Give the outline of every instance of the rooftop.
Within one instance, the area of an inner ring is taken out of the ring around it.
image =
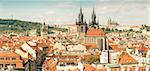
[[[87,36],[101,36],[99,37],[104,36],[105,36],[105,32],[101,29],[97,29],[91,28],[92,29],[88,29],[86,35]]]

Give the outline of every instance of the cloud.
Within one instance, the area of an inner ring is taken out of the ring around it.
[[[53,15],[57,13],[58,12],[52,11],[54,10],[50,10],[44,13],[47,15]]]
[[[122,24],[124,24],[125,23],[130,25],[131,24],[137,23],[138,24],[147,24],[147,20],[148,21],[150,22],[150,18],[147,16],[150,16],[148,13],[148,7],[150,7],[146,1],[134,0],[130,1],[124,0],[60,0],[62,1],[58,0],[29,0],[21,2],[23,1],[15,0],[20,2],[19,6],[15,1],[13,2],[14,4],[8,4],[1,6],[0,16],[5,17],[3,18],[10,16],[7,14],[12,14],[19,19],[31,20],[35,21],[39,21],[43,22],[44,21],[48,23],[49,24],[74,24],[79,12],[80,4],[81,4],[83,9],[84,17],[87,21],[88,22],[91,17],[93,6],[95,7],[95,11],[100,21],[100,24],[106,24],[108,18],[111,18],[116,21]],[[9,3],[9,1],[4,1],[7,3]],[[25,16],[27,16],[32,16],[29,18]],[[12,6],[15,4],[16,6]],[[6,3],[2,3],[4,4]],[[11,1],[12,3],[12,0]],[[28,4],[29,3],[31,4]]]

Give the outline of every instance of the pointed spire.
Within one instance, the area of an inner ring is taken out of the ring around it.
[[[83,24],[83,15],[81,6],[80,5],[80,10],[78,18],[79,22],[82,22]]]
[[[92,18],[92,25],[96,25],[96,16],[95,11],[93,6],[93,10],[91,18]]]
[[[80,13],[82,13],[82,6],[80,4]]]
[[[93,14],[95,14],[95,10],[93,6]]]

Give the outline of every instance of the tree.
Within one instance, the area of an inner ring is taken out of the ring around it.
[[[110,31],[110,29],[108,28],[104,29],[107,31]]]

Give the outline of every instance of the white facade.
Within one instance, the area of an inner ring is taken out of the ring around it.
[[[106,51],[102,51],[101,55],[100,56],[100,63],[108,63],[108,52]]]

